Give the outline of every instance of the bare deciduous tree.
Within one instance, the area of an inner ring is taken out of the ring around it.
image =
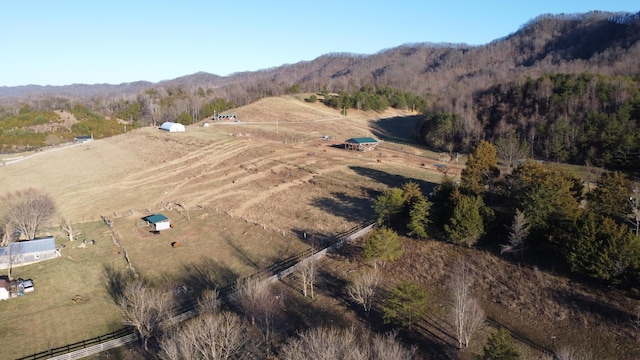
[[[349,296],[357,303],[363,306],[364,310],[368,315],[371,309],[372,304],[379,292],[379,286],[382,280],[382,275],[378,269],[371,270],[357,273],[352,280],[347,289]]]
[[[125,324],[133,326],[139,335],[145,350],[149,351],[149,340],[160,335],[167,325],[167,321],[174,315],[175,307],[175,299],[171,293],[158,290],[147,286],[141,280],[134,280],[126,284],[119,297],[117,303],[123,314],[125,319]]]
[[[320,328],[315,328],[301,332],[297,338],[290,339],[280,350],[280,358],[284,360],[334,359],[357,360],[363,360],[368,359],[367,354],[363,352],[357,341],[357,337],[355,331],[347,329],[327,328],[322,327]]]
[[[15,240],[14,232],[13,228],[9,222],[2,222],[1,225],[1,230],[0,228],[1,235],[0,246],[5,247],[9,245],[9,243]]]
[[[0,246],[6,247],[7,260],[8,264],[7,263],[8,279],[11,280],[12,278],[12,266],[16,258],[16,254],[12,254],[12,250],[13,246],[11,244],[17,241],[19,237],[15,234],[15,229],[10,222],[4,221],[1,226],[2,236],[2,240]]]
[[[60,227],[67,235],[70,242],[74,242],[73,227],[71,221],[68,219],[63,218]]]
[[[200,313],[213,312],[219,308],[221,301],[219,298],[219,291],[216,289],[206,289],[202,294],[202,296],[198,299],[196,308],[199,314]]]
[[[304,263],[301,264],[298,270],[302,284],[303,290],[303,294],[305,297],[310,295],[311,298],[314,298],[314,285],[316,273],[315,260],[311,259],[306,259]],[[311,293],[308,295],[309,291]]]
[[[396,338],[398,333],[394,332],[391,332],[383,335],[376,334],[370,343],[370,359],[391,360],[408,360],[413,359],[417,350],[417,346],[413,346],[409,349],[405,348]]]
[[[520,253],[525,250],[525,240],[528,235],[529,231],[529,224],[526,218],[524,211],[521,211],[517,208],[514,217],[513,222],[510,229],[509,236],[509,244],[501,244],[501,253],[506,253],[511,254]]]
[[[51,219],[51,217],[55,214],[56,208],[54,201],[47,194],[32,188],[18,191],[5,195],[2,199],[3,207],[5,208],[4,219],[4,223],[9,223],[13,228],[18,230],[28,239],[35,239],[39,227]]]
[[[408,360],[413,359],[416,348],[407,349],[397,341],[395,333],[371,336],[367,333],[358,336],[358,332],[353,329],[321,328],[314,328],[300,333],[297,338],[290,339],[282,348],[280,352],[280,359],[285,360],[332,359],[357,360]]]
[[[459,348],[468,347],[472,337],[475,333],[483,327],[486,318],[483,310],[476,299],[472,296],[471,289],[473,283],[473,279],[465,262],[460,259],[454,266],[451,277],[449,281],[449,286],[452,296],[451,312],[455,333]]]
[[[270,350],[271,334],[274,320],[282,308],[280,301],[277,296],[272,293],[271,283],[257,277],[250,277],[238,280],[235,286],[235,291],[234,300],[243,310],[246,316],[250,319],[252,324],[257,324],[262,332],[267,349],[267,354]]]
[[[228,312],[210,313],[202,314],[190,320],[184,325],[175,328],[170,336],[163,338],[160,344],[159,357],[164,360],[178,360],[201,359],[212,360],[235,359],[249,359],[253,357],[253,352],[251,346],[251,337],[247,328],[238,315]]]
[[[516,166],[519,161],[527,157],[529,153],[529,145],[525,141],[521,141],[517,136],[513,130],[506,135],[496,140],[495,144],[498,158],[500,159],[507,168],[507,172],[509,175]]]

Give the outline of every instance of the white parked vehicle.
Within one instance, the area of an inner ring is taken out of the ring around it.
[[[33,292],[35,289],[33,282],[31,279],[27,279],[29,280],[23,280],[17,283],[17,289],[20,294],[31,292]]]

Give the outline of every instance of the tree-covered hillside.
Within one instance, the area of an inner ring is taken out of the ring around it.
[[[556,73],[534,78],[529,77],[502,84],[497,84],[474,96],[473,108],[474,118],[470,119],[459,113],[431,113],[427,115],[421,130],[421,138],[429,146],[445,150],[468,151],[469,147],[482,138],[494,141],[514,135],[529,146],[531,156],[549,161],[562,162],[585,163],[632,172],[640,166],[640,78],[627,76],[609,76],[586,73],[576,74]]]
[[[95,138],[102,138],[111,136],[124,132],[125,128],[116,119],[108,119],[101,115],[96,113],[81,105],[77,105],[67,111],[73,120],[67,122],[60,114],[51,110],[33,110],[30,106],[25,104],[20,110],[19,114],[0,118],[0,151],[6,153],[36,149],[46,146],[72,141],[77,136],[86,136],[91,135]]]

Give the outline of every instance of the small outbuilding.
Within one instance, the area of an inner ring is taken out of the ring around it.
[[[6,300],[10,298],[10,283],[7,279],[3,278],[0,278],[0,300]]]
[[[345,147],[346,149],[362,151],[369,151],[374,150],[376,145],[378,144],[378,141],[371,137],[363,137],[359,138],[352,138],[345,141]]]
[[[185,127],[183,124],[172,122],[165,122],[161,125],[160,129],[163,130],[170,132],[185,132]]]
[[[171,228],[171,223],[169,219],[165,216],[161,214],[154,214],[141,218],[145,221],[151,226],[153,232],[157,232]]]
[[[0,247],[0,269],[8,269],[10,264],[13,267],[30,264],[46,260],[52,259],[60,255],[56,248],[54,236],[49,236],[49,237],[33,239],[33,240],[15,242],[11,243],[6,247]]]

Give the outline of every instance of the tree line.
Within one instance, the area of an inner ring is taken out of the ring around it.
[[[362,86],[356,91],[341,91],[336,94],[330,94],[325,88],[322,93],[324,104],[335,109],[339,109],[344,110],[349,109],[383,111],[390,107],[402,110],[410,110],[422,112],[427,108],[428,102],[423,98],[416,95],[386,86],[375,87],[369,86]]]

